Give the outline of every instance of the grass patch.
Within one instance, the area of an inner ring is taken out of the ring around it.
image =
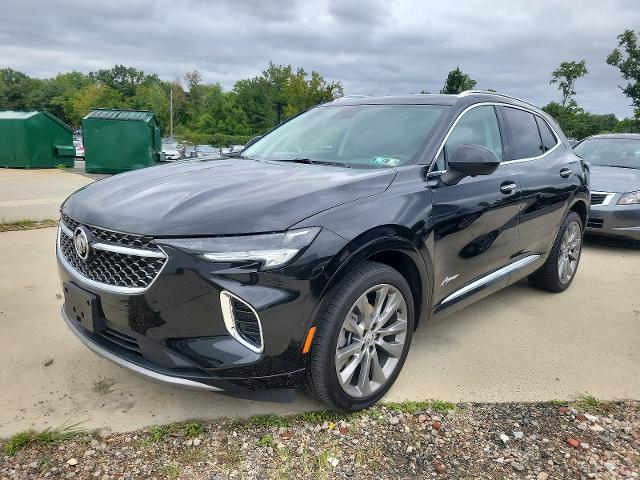
[[[169,465],[165,466],[160,469],[159,468],[159,473],[164,477],[172,478],[176,478],[179,477],[182,472],[181,468],[178,464],[174,462]]]
[[[286,427],[290,426],[291,422],[289,418],[272,414],[266,414],[262,415],[255,415],[250,417],[243,423],[246,427],[261,428],[273,428]]]
[[[263,435],[258,441],[258,445],[264,447],[271,446],[274,444],[274,440],[272,436],[270,435]]]
[[[202,434],[203,428],[201,424],[196,422],[190,422],[182,425],[181,429],[184,434],[189,438],[193,438],[197,437]]]
[[[4,445],[4,453],[8,456],[12,456],[25,447],[30,445],[46,443],[54,443],[66,440],[83,433],[83,429],[79,428],[82,422],[71,425],[65,425],[55,428],[48,428],[41,431],[30,430],[18,433],[11,437]]]
[[[607,414],[619,412],[624,409],[623,405],[619,402],[613,401],[602,401],[586,392],[580,395],[577,401],[571,403],[571,406],[579,410],[595,414]]]
[[[456,405],[450,402],[439,400],[433,400],[429,401],[405,401],[400,403],[394,402],[385,403],[382,405],[393,411],[411,414],[414,414],[425,411],[429,409],[442,413],[446,413],[447,411],[456,409]]]
[[[153,426],[149,431],[148,438],[145,440],[146,444],[159,442],[165,439],[171,435],[179,432],[182,433],[175,436],[182,436],[190,438],[195,438],[202,434],[203,430],[204,430],[202,424],[198,422],[188,422],[186,423],[176,423],[167,425]]]
[[[37,219],[21,219],[10,221],[6,221],[3,219],[0,223],[0,232],[45,228],[55,227],[59,223],[53,219],[35,220]]]
[[[70,169],[66,165],[62,163],[57,163],[59,164],[56,164],[55,168],[59,169],[64,171]]]
[[[337,423],[341,421],[348,421],[365,413],[367,411],[359,412],[349,412],[325,410],[326,411],[312,411],[299,414],[296,418],[301,421],[314,424],[321,424],[325,422],[330,422]]]

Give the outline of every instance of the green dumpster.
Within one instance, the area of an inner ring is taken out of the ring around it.
[[[70,127],[54,116],[47,112],[41,111],[24,112],[12,111],[0,111],[0,167],[21,168],[51,168],[62,165],[68,167],[74,167],[75,148],[73,144],[73,133]]]
[[[85,171],[91,173],[117,173],[152,166],[163,160],[161,145],[161,131],[154,113],[150,111],[96,109],[85,116],[82,121],[83,134],[85,153]]]

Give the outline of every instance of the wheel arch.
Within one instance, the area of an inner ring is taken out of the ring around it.
[[[585,228],[587,223],[588,217],[588,207],[586,201],[581,198],[575,201],[571,206],[569,210],[577,213],[580,217],[582,221],[583,225],[583,229]]]
[[[333,288],[354,268],[363,261],[375,261],[389,266],[395,269],[407,280],[413,294],[416,328],[422,318],[427,317],[430,311],[432,272],[431,260],[425,246],[422,252],[417,246],[425,244],[410,229],[396,225],[385,225],[371,230],[362,234],[351,241],[337,254],[327,267],[329,279],[321,294],[321,298],[312,316],[311,321],[315,320],[320,305],[322,305]]]

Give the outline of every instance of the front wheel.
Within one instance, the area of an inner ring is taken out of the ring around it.
[[[317,329],[311,350],[305,383],[307,390],[320,401],[334,408],[349,410],[363,409],[377,402],[390,388],[399,374],[408,353],[414,327],[414,311],[412,294],[409,285],[400,273],[387,265],[367,261],[359,265],[347,275],[330,294],[315,323]]]
[[[564,219],[546,262],[538,270],[528,277],[530,283],[537,288],[553,292],[562,292],[570,286],[576,274],[581,254],[583,235],[583,225],[581,217],[575,212],[570,212]]]

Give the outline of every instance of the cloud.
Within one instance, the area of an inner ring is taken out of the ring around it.
[[[578,82],[579,103],[589,111],[627,116],[633,114],[629,102],[616,85],[624,83],[616,69],[607,65],[604,58],[617,45],[617,34],[640,24],[640,10],[636,0],[577,0],[562,3],[555,0],[459,0],[455,2],[408,0],[213,0],[142,0],[91,2],[76,0],[51,1],[25,0],[18,2],[0,0],[4,18],[0,30],[0,64],[41,78],[72,70],[89,71],[118,64],[132,65],[168,79],[181,79],[186,71],[197,68],[206,80],[231,88],[235,80],[259,74],[270,60],[320,72],[327,80],[342,80],[347,94],[389,94],[440,90],[448,71],[458,65],[478,81],[478,88],[492,88],[541,104],[560,98],[554,85],[549,85],[550,74],[562,60],[586,59],[590,74]]]

